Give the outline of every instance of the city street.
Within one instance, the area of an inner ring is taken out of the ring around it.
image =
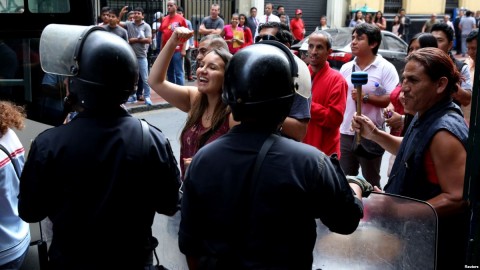
[[[147,111],[132,114],[136,117],[147,120],[151,124],[161,129],[170,141],[172,145],[172,148],[178,160],[179,156],[179,149],[180,145],[179,140],[180,133],[185,121],[187,114],[175,108],[166,108],[164,109]],[[381,168],[381,183],[382,187],[385,185],[388,178],[387,175],[387,171],[390,154],[386,152],[383,158]]]
[[[180,218],[180,213],[178,212],[174,217],[168,217],[164,215],[157,214],[153,226],[153,231],[154,235],[159,241],[159,246],[156,248],[160,263],[170,270],[188,270],[184,255],[179,252],[177,239],[178,229]],[[179,157],[180,147],[179,139],[180,133],[186,119],[187,114],[175,108],[164,107],[163,109],[158,109],[138,112],[133,114],[136,118],[144,119],[154,126],[162,130],[171,143],[172,149],[178,161]],[[27,154],[31,142],[38,133],[51,126],[41,124],[28,120],[27,122],[30,132],[25,132],[19,131],[18,134],[25,147]],[[387,179],[386,173],[390,154],[386,153],[382,161],[381,174],[382,178],[381,182],[382,188],[385,184]],[[36,246],[31,249],[33,255],[28,257],[25,269],[38,269],[38,266],[33,258],[37,257]],[[36,223],[31,226],[33,234],[32,239],[38,239],[38,226]],[[151,171],[152,177],[162,177],[156,173],[155,168],[144,168]]]
[[[180,215],[179,211],[174,217],[168,217],[163,215],[157,214],[154,222],[153,229],[154,236],[159,240],[159,245],[156,250],[161,264],[169,269],[188,270],[184,255],[179,252],[177,237]],[[166,108],[162,109],[146,111],[132,114],[136,117],[144,119],[156,127],[160,128],[170,141],[175,155],[178,161],[180,148],[179,138],[181,130],[185,122],[187,114],[175,108]],[[390,154],[386,153],[383,158],[381,169],[381,185],[384,186],[387,180],[386,173]],[[153,170],[152,175],[157,176]],[[152,170],[156,168],[146,168]]]

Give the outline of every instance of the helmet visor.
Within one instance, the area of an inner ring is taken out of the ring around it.
[[[41,35],[39,48],[40,52],[40,58],[41,66],[44,72],[67,76],[75,76],[78,71],[78,63],[76,57],[79,53],[83,40],[92,30],[103,30],[101,27],[89,26],[67,25],[59,24],[49,24],[43,31]]]

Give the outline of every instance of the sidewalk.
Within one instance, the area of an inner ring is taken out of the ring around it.
[[[151,89],[150,93],[150,97],[152,102],[152,106],[146,106],[144,102],[129,103],[125,103],[125,106],[130,113],[136,113],[154,110],[162,109],[166,108],[170,108],[173,106],[170,104],[160,96],[154,91]],[[191,86],[195,86],[196,85],[196,81],[189,82],[188,80],[185,80],[185,85]]]

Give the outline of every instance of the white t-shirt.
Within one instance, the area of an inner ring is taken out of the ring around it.
[[[157,32],[160,26],[161,26],[161,22],[158,22],[156,21],[152,23],[152,27],[151,25],[153,31],[156,32]]]
[[[257,35],[258,37],[258,26],[267,22],[267,15],[262,15],[258,20],[258,25],[255,34],[254,39]],[[272,14],[268,16],[268,22],[276,22],[280,23],[281,22],[279,17],[273,14]]]
[[[354,131],[351,128],[351,123],[353,116],[356,112],[356,102],[352,99],[351,94],[354,87],[351,81],[351,76],[354,63],[355,65],[355,71],[363,71],[368,73],[368,80],[367,84],[362,86],[362,96],[368,93],[370,95],[375,95],[376,88],[375,83],[378,83],[385,88],[386,92],[384,95],[389,95],[395,88],[399,82],[398,74],[394,66],[380,55],[377,55],[375,61],[363,70],[360,69],[356,64],[356,59],[344,64],[341,68],[340,72],[347,82],[348,86],[346,108],[343,121],[340,127],[340,134],[354,135]],[[365,104],[362,103],[362,113],[371,119],[378,127],[382,127],[385,120],[383,116],[383,108],[377,107],[369,103]]]

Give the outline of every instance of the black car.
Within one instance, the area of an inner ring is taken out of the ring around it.
[[[339,70],[344,63],[351,61],[354,57],[351,51],[350,45],[352,37],[352,32],[353,28],[347,27],[335,28],[324,30],[331,35],[333,40],[332,49],[333,51],[328,58],[329,63],[332,68]],[[408,44],[399,37],[388,31],[381,31],[382,39],[378,52],[382,57],[386,59],[394,65],[400,77],[405,65],[405,60],[408,50]],[[305,62],[306,58],[306,54],[308,47],[308,36],[298,43],[291,46],[291,50],[297,50],[299,55]]]

